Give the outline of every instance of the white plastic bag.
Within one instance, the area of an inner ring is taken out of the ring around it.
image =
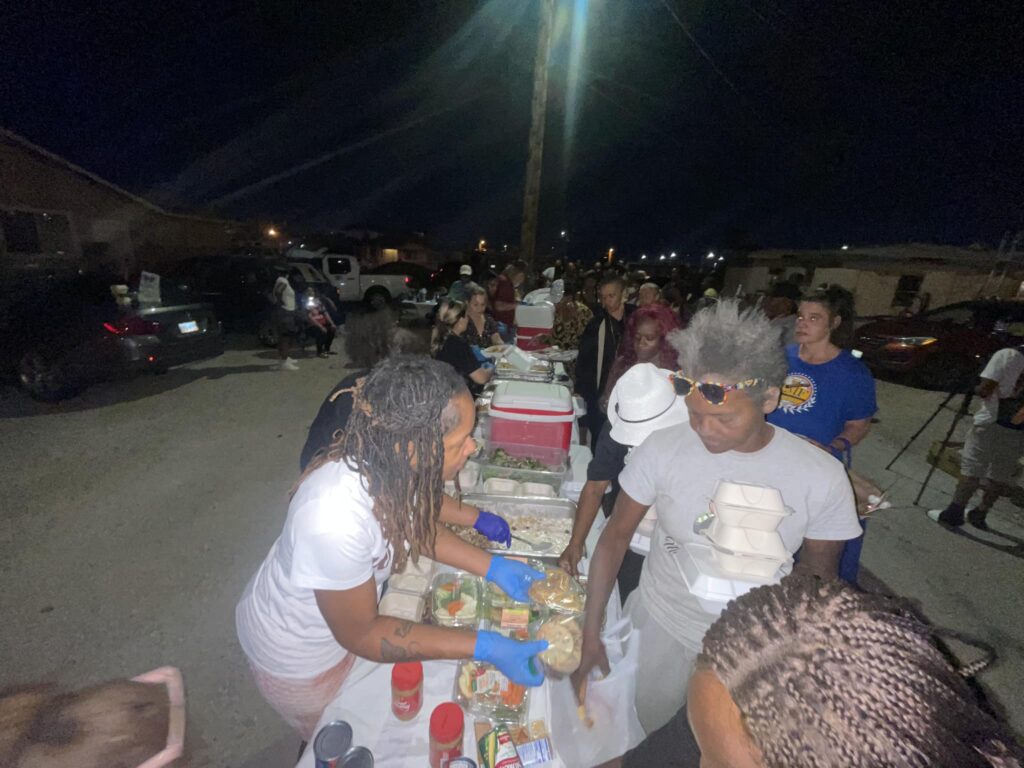
[[[589,728],[579,719],[578,704],[569,678],[550,681],[550,702],[551,736],[556,753],[568,768],[589,768],[621,755],[638,744],[645,736],[635,708],[636,683],[639,655],[639,631],[634,628],[629,618],[623,618],[605,630],[602,636],[611,670],[607,678],[589,680],[585,697],[587,714],[594,724]]]

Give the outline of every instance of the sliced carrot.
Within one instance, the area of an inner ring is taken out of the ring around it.
[[[451,617],[456,616],[459,612],[465,605],[464,601],[460,600],[456,600],[451,602],[447,605],[447,609]]]

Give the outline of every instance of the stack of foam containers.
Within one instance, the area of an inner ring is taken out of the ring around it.
[[[710,527],[703,531],[708,543],[688,542],[675,553],[676,564],[688,588],[707,612],[718,615],[729,601],[759,585],[777,582],[791,567],[792,560],[777,529],[782,520],[792,512],[785,507],[779,490],[770,487],[730,481],[719,481],[711,505],[713,517]]]
[[[791,558],[776,528],[788,514],[779,491],[774,488],[737,482],[719,481],[712,504],[714,516],[712,524],[705,534],[711,543],[714,558],[724,571],[737,576],[764,579],[771,577]]]

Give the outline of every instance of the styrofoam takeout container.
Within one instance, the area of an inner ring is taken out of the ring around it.
[[[382,598],[378,607],[378,614],[418,622],[423,618],[425,602],[423,597],[399,591],[389,590]]]
[[[697,599],[702,608],[709,613],[715,615],[720,614],[728,602],[762,584],[776,583],[781,577],[781,572],[768,579],[746,578],[739,578],[724,571],[714,559],[711,546],[694,542],[686,542],[672,557],[689,590]]]
[[[717,547],[739,554],[775,558],[781,562],[789,558],[791,554],[787,551],[781,536],[777,531],[735,527],[724,524],[721,518],[716,518],[709,529],[705,533],[706,537]]]
[[[719,481],[712,502],[712,509],[715,516],[723,525],[768,531],[774,531],[785,517],[791,513],[785,506],[779,491],[770,487],[731,481]]]
[[[557,495],[553,486],[547,483],[527,482],[521,482],[521,495],[531,497],[536,497],[555,498]]]
[[[774,575],[789,558],[765,557],[734,552],[721,548],[713,544],[712,553],[715,560],[723,571],[731,575],[743,578],[765,579]]]
[[[493,495],[514,496],[522,496],[521,485],[514,480],[504,478],[492,477],[484,481],[483,485],[484,493]]]

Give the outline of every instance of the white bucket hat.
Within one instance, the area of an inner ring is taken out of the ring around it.
[[[689,421],[684,399],[676,396],[675,389],[670,379],[671,371],[659,368],[649,362],[634,365],[623,374],[614,387],[609,399],[607,414],[611,425],[610,436],[618,443],[629,446],[639,445],[654,431],[677,425]]]

